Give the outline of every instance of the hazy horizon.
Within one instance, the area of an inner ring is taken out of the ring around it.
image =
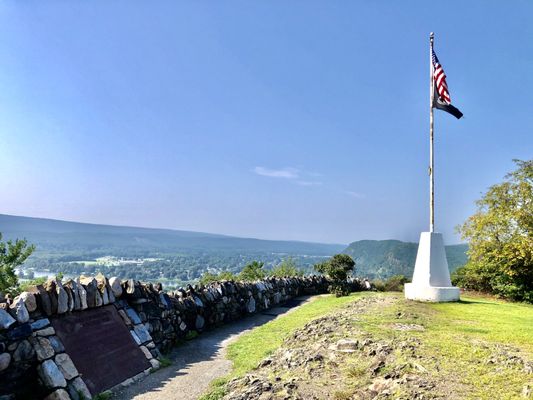
[[[361,239],[418,241],[420,231],[428,231],[428,34],[435,31],[435,49],[447,75],[452,101],[466,116],[460,121],[438,110],[435,115],[436,228],[448,244],[462,242],[453,229],[475,211],[475,200],[514,167],[512,159],[531,159],[533,146],[531,109],[533,44],[522,38],[533,37],[533,3],[494,4],[480,1],[433,4],[425,2],[223,2],[75,2],[4,1],[0,5],[0,133],[1,213],[100,224],[173,229],[266,239],[348,244]]]

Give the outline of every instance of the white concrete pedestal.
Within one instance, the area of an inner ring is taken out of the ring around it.
[[[405,295],[406,299],[423,301],[438,302],[443,302],[458,301],[460,292],[458,287],[452,287],[445,251],[442,234],[430,232],[422,232],[420,238],[415,267],[412,282],[405,285]]]

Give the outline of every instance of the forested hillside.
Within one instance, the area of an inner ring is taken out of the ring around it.
[[[356,275],[371,278],[387,278],[391,276],[401,274],[411,278],[413,272],[418,247],[418,243],[405,242],[394,240],[384,240],[380,241],[370,240],[362,240],[350,244],[343,252],[349,255],[356,261]],[[446,246],[446,254],[450,270],[452,271],[465,264],[467,259],[466,255],[467,245],[464,244]]]

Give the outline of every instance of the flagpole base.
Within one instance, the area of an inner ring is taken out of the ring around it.
[[[405,298],[409,300],[432,302],[450,302],[459,301],[460,297],[460,289],[456,287],[442,287],[422,286],[418,286],[408,282],[405,286]]]
[[[415,267],[412,282],[405,285],[405,298],[411,300],[435,302],[442,302],[459,301],[460,289],[452,286],[447,262],[442,234],[433,232],[422,232],[420,238]]]

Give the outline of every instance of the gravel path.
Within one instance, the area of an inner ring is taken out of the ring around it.
[[[277,307],[266,311],[217,328],[212,331],[202,333],[200,336],[181,345],[171,352],[167,357],[172,360],[172,364],[148,376],[144,379],[116,393],[113,399],[122,400],[132,399],[137,400],[171,400],[175,399],[184,400],[196,400],[207,390],[211,381],[227,374],[231,371],[232,362],[225,358],[225,351],[228,345],[242,334],[252,329],[291,311],[296,308]],[[301,297],[302,303],[310,301],[311,297]]]

